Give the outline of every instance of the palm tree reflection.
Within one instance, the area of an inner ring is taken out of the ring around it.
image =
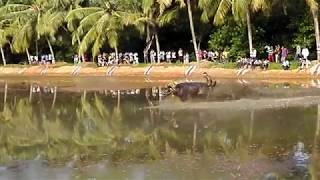
[[[259,113],[254,111],[240,113],[233,119],[224,118],[222,121],[214,116],[219,112],[212,112],[207,110],[193,111],[176,111],[162,110],[161,115],[158,109],[141,109],[141,107],[152,106],[159,102],[158,94],[162,89],[153,90],[149,89],[141,92],[136,90],[126,91],[102,91],[101,94],[84,90],[83,93],[63,92],[59,88],[59,96],[57,96],[58,87],[54,87],[54,94],[48,98],[44,96],[42,102],[38,104],[31,102],[33,90],[38,88],[35,84],[30,87],[29,97],[19,98],[15,107],[9,100],[5,101],[3,110],[0,114],[0,162],[5,162],[11,159],[32,159],[41,154],[43,158],[56,162],[66,162],[70,160],[78,162],[86,162],[92,160],[100,160],[106,158],[116,161],[129,160],[155,160],[163,158],[173,158],[181,153],[193,155],[199,153],[203,153],[209,156],[223,155],[227,159],[239,159],[249,161],[261,154],[250,155],[250,145],[260,139],[267,139],[271,141],[278,136],[269,133],[265,134],[265,127],[261,128],[259,118]],[[315,147],[318,141],[320,125],[319,106],[318,109],[318,122],[314,141]],[[261,141],[266,143],[263,148],[267,149],[274,145],[268,141]],[[314,149],[313,154],[317,155]]]

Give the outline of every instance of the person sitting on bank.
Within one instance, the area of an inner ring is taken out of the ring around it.
[[[263,63],[261,62],[263,61],[259,60],[255,59],[256,60],[252,59],[252,69],[256,69],[257,67],[261,67],[259,68],[263,69],[261,68]]]
[[[290,68],[290,62],[287,60],[286,60],[282,62],[282,66],[283,70],[289,70]]]
[[[264,61],[263,59],[262,66],[262,70],[268,70],[269,66],[269,60],[265,59]]]

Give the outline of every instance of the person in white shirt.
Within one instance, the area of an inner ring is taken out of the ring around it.
[[[309,51],[308,48],[303,48],[302,51],[302,55],[305,60],[307,60],[309,55]]]
[[[171,63],[171,53],[172,52],[168,51],[166,53],[166,59],[168,63]]]
[[[171,58],[175,63],[176,59],[176,53],[177,52],[173,51],[171,53]]]
[[[302,67],[300,68],[308,68],[311,63],[308,59],[309,53],[308,47],[307,49],[306,47],[302,49],[302,53],[303,59],[301,63]]]
[[[301,55],[301,48],[298,44],[296,47],[296,50],[295,59],[298,59]]]
[[[179,60],[182,61],[183,59],[183,50],[180,48],[179,47],[178,54]]]
[[[187,52],[184,57],[184,63],[187,64],[189,63],[189,54]]]
[[[289,70],[290,68],[290,62],[287,60],[283,61],[282,64],[283,70]]]
[[[255,48],[254,47],[250,53],[250,59],[251,57],[254,61],[255,60],[257,56],[257,52]]]
[[[133,64],[139,64],[139,56],[137,52],[135,53],[134,53],[133,57],[134,55],[134,60]]]

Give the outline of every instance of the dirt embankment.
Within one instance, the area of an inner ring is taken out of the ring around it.
[[[80,68],[76,68],[75,66],[65,65],[61,66],[50,66],[47,70],[43,67],[39,66],[23,67],[24,66],[8,67],[0,67],[0,76],[109,76],[113,76],[117,77],[126,76],[145,76],[157,78],[171,78],[184,77],[186,73],[190,68],[192,66],[181,66],[161,65],[153,66],[151,69],[150,66],[144,67],[123,66],[111,67],[93,67],[84,65]],[[200,76],[203,72],[207,72],[209,74],[213,77],[218,78],[238,78],[240,77],[248,79],[275,79],[273,80],[282,79],[308,79],[315,78],[309,71],[289,70],[290,71],[278,70],[269,70],[265,71],[257,70],[249,71],[240,76],[236,73],[239,71],[234,69],[212,68],[206,67],[199,65],[194,65],[197,67],[190,71],[191,76]],[[151,70],[148,75],[144,75],[149,69]]]

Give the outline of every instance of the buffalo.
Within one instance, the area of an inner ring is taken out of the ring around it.
[[[216,81],[211,78],[205,71],[203,74],[203,75],[206,80],[206,82],[185,82],[174,84],[176,83],[171,84],[173,83],[167,85],[167,92],[163,94],[168,95],[172,94],[178,97],[183,101],[189,100],[187,99],[190,97],[196,97],[202,95],[208,95],[210,89],[216,86]]]

